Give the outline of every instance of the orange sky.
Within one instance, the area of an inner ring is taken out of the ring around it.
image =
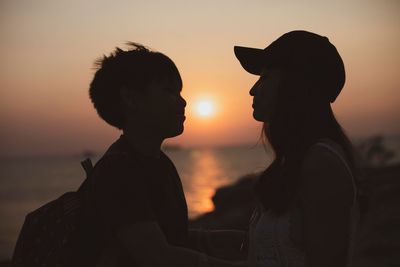
[[[93,75],[92,64],[96,58],[113,50],[115,46],[122,46],[127,40],[139,42],[166,54],[174,60],[181,72],[184,81],[183,96],[188,100],[186,128],[184,135],[168,141],[186,146],[244,143],[255,143],[259,135],[260,125],[252,119],[251,100],[248,91],[256,79],[242,69],[233,54],[233,44],[263,48],[285,32],[296,29],[304,29],[328,36],[338,49],[344,60],[347,72],[347,81],[344,90],[334,105],[335,114],[351,136],[366,136],[378,133],[400,134],[400,26],[400,3],[396,1],[176,1],[99,1],[87,3],[83,1],[10,1],[0,1],[0,127],[0,155],[36,155],[74,153],[87,149],[102,150],[120,133],[99,120],[88,98],[88,85]],[[210,99],[215,105],[215,115],[202,119],[192,110],[199,99]]]

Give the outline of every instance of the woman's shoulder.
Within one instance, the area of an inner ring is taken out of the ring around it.
[[[314,170],[323,169],[330,167],[337,169],[344,170],[350,174],[351,172],[347,158],[343,148],[336,142],[330,139],[320,139],[309,148],[305,154],[303,163],[303,167],[307,170],[308,169]]]
[[[330,140],[321,140],[311,146],[305,155],[302,167],[303,179],[302,188],[306,193],[323,198],[330,198],[342,194],[342,196],[347,195],[351,200],[353,193],[352,175],[345,158],[344,153],[338,144]]]

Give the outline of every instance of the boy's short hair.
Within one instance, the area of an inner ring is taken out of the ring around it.
[[[121,101],[120,91],[121,87],[126,87],[133,90],[144,92],[149,83],[163,79],[172,80],[177,80],[182,85],[182,81],[179,72],[172,60],[165,55],[159,52],[152,51],[140,44],[129,42],[130,49],[125,51],[117,47],[109,56],[104,56],[95,62],[96,73],[90,85],[89,92],[90,98],[99,116],[109,124],[123,130],[125,121],[124,112]]]

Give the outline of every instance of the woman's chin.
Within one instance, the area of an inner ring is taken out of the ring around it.
[[[265,116],[261,116],[260,114],[253,112],[253,118],[257,121],[261,122],[265,122],[266,120],[265,121]]]

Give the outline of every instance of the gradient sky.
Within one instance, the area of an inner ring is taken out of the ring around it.
[[[251,97],[247,93],[257,77],[245,72],[234,57],[233,46],[239,45],[263,48],[284,33],[296,29],[308,30],[327,36],[343,56],[347,72],[347,80],[344,90],[333,106],[339,120],[350,135],[355,137],[379,134],[400,134],[400,1],[250,1],[217,0],[189,1],[82,1],[74,0],[66,1],[44,0],[38,1],[0,0],[0,155],[36,155],[77,153],[85,149],[104,150],[119,133],[98,118],[88,98],[88,87],[93,75],[93,63],[96,58],[111,51],[117,46],[124,48],[125,41],[133,41],[141,43],[166,54],[173,59],[180,70],[184,81],[183,96],[188,100],[186,128],[184,134],[168,141],[186,146],[201,145],[219,145],[241,143],[256,143],[261,125],[252,119]],[[215,114],[207,118],[200,117],[194,110],[195,103],[205,99],[214,102]]]

